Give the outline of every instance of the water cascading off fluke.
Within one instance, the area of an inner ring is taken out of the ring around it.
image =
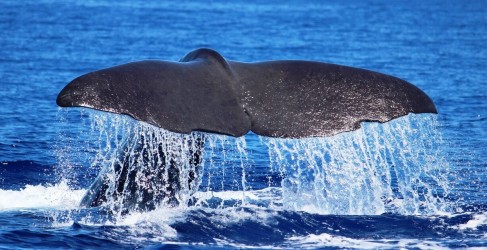
[[[388,212],[403,214],[431,214],[451,209],[444,198],[449,190],[447,177],[448,164],[443,157],[439,146],[442,137],[437,130],[437,121],[435,115],[410,115],[386,123],[363,123],[362,128],[356,131],[325,138],[313,138],[296,140],[267,138],[262,141],[268,146],[271,170],[280,172],[284,178],[282,182],[283,202],[287,209],[308,211],[327,214],[380,214]]]
[[[361,129],[326,138],[284,139],[261,137],[251,134],[241,138],[197,132],[187,135],[174,133],[122,116],[93,111],[89,113],[92,123],[92,130],[97,136],[98,148],[92,158],[92,166],[102,166],[99,180],[106,184],[102,191],[105,195],[102,203],[111,210],[121,215],[133,211],[146,211],[162,206],[194,207],[215,206],[213,198],[218,196],[216,207],[259,205],[274,209],[282,209],[327,214],[379,214],[389,212],[403,214],[429,214],[450,209],[444,198],[449,189],[446,178],[447,163],[443,158],[438,145],[441,136],[437,130],[435,114],[410,115],[385,123],[363,123]],[[272,190],[272,203],[251,201],[258,196],[252,195],[267,188]],[[233,197],[224,196],[224,192],[241,192]]]

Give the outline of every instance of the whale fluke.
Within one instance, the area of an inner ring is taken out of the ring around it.
[[[331,136],[339,133],[358,129],[363,121],[384,122],[412,113],[437,113],[435,105],[425,93],[410,83],[395,77],[362,69],[319,62],[286,60],[246,63],[227,60],[217,52],[210,49],[199,49],[189,53],[178,62],[149,60],[130,63],[93,72],[76,78],[61,91],[57,98],[57,104],[62,107],[85,107],[120,114],[125,114],[137,119],[173,132],[188,133],[195,131],[204,131],[241,137],[250,131],[263,136],[296,138],[324,136]]]

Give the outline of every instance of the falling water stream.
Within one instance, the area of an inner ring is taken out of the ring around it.
[[[447,176],[448,164],[442,156],[438,143],[442,138],[436,129],[437,123],[432,115],[417,115],[413,114],[387,123],[364,123],[361,129],[327,138],[313,138],[297,140],[264,138],[264,142],[267,146],[271,161],[271,171],[279,171],[283,177],[282,186],[285,207],[294,210],[310,210],[318,213],[331,214],[381,214],[387,212],[403,214],[432,214],[450,209],[444,198],[449,190]]]
[[[107,199],[104,207],[121,219],[127,212],[143,211],[148,208],[139,204],[152,204],[151,209],[159,207],[210,207],[214,209],[253,206],[276,210],[302,211],[320,214],[353,215],[374,215],[389,213],[406,215],[435,214],[451,211],[451,206],[446,198],[449,191],[447,174],[448,164],[442,156],[440,148],[441,136],[437,129],[438,124],[434,115],[410,115],[385,123],[363,123],[359,130],[324,138],[288,139],[261,137],[251,133],[241,138],[197,132],[187,135],[170,132],[142,122],[138,122],[128,117],[93,111],[88,111],[92,135],[98,138],[90,146],[94,148],[89,157],[91,166],[84,171],[100,170],[99,176],[108,187],[105,191]],[[135,183],[125,182],[123,188],[119,185],[120,173],[119,168],[125,164],[129,168]],[[200,152],[198,160],[201,164],[194,164],[194,152]],[[66,156],[66,151],[59,154]]]

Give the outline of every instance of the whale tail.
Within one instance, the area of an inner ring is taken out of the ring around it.
[[[70,82],[58,95],[57,104],[63,107],[86,107],[109,112],[128,115],[134,118],[170,131],[189,134],[193,131],[202,131],[237,136],[241,136],[250,131],[263,136],[299,138],[304,137],[329,136],[359,128],[362,121],[385,122],[412,113],[437,113],[435,105],[427,95],[415,86],[398,78],[366,70],[326,63],[305,61],[275,61],[252,63],[244,63],[226,60],[215,51],[208,49],[199,49],[188,54],[179,62],[155,61],[143,61],[126,64],[86,74]]]

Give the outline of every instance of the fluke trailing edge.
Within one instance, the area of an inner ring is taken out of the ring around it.
[[[297,138],[319,136],[329,136],[358,129],[363,121],[385,122],[412,113],[437,113],[436,107],[427,95],[415,86],[398,78],[362,69],[319,62],[303,61],[273,61],[246,63],[226,60],[218,53],[210,49],[199,49],[189,53],[178,62],[160,61],[150,60],[130,63],[89,73],[75,79],[64,88],[57,98],[57,105],[64,107],[86,107],[109,112],[128,115],[134,118],[173,132],[186,133],[193,131],[204,131],[241,137],[250,131],[263,136]]]

